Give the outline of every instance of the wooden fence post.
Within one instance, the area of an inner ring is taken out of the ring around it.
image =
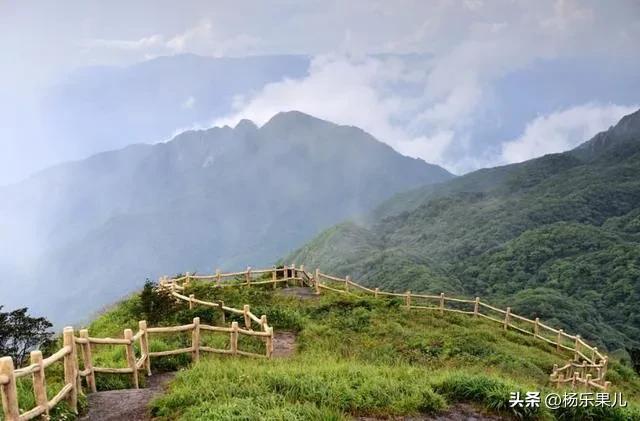
[[[579,355],[580,335],[578,334],[575,335],[574,352],[574,360],[579,360],[580,356]]]
[[[251,319],[249,315],[250,311],[250,306],[247,304],[246,303],[243,307],[243,312],[245,328],[248,330],[252,330],[251,327]]]
[[[47,394],[46,393],[46,383],[42,352],[38,350],[30,352],[30,364],[39,366],[38,367],[37,371],[33,372],[32,377],[34,396],[38,407],[44,408],[43,418],[48,419],[49,414]]]
[[[194,294],[190,294],[189,297],[189,308],[190,310],[194,308],[194,305],[193,300],[195,299],[195,295]]]
[[[445,295],[446,294],[442,293],[440,295],[440,301],[439,306],[441,315],[442,314],[444,314],[444,307],[445,299]]]
[[[534,337],[538,337],[539,335],[539,319],[537,316],[534,321]]]
[[[186,272],[185,274],[185,278],[184,287],[185,287],[189,286],[190,282],[190,272]]]
[[[233,321],[231,326],[232,330],[230,334],[230,348],[232,356],[237,354],[238,346],[238,323],[235,321]]]
[[[411,307],[411,292],[410,290],[406,292],[406,295],[405,300],[407,309],[410,309]]]
[[[300,276],[300,287],[304,287],[304,280],[303,276]],[[304,264],[301,264],[298,270],[298,271],[303,273],[304,276]]]
[[[250,286],[251,284],[251,267],[247,267],[246,273],[245,275],[245,279],[247,286]]]
[[[260,322],[260,326],[262,331],[266,331],[265,330],[264,326],[267,325],[267,316],[265,315],[261,315]]]
[[[273,289],[276,289],[277,285],[277,269],[275,265],[274,264],[272,271],[272,283]]]
[[[147,376],[151,376],[151,363],[149,353],[149,340],[147,328],[147,324],[146,320],[141,320],[143,321],[139,321],[139,330],[143,332],[140,338],[140,342],[141,354],[146,355],[145,362],[145,368],[147,372]]]
[[[0,382],[0,393],[2,396],[2,405],[5,421],[18,421],[20,417],[19,407],[15,375],[13,361],[11,357],[2,357],[0,360],[0,378],[5,377],[7,382],[8,383],[2,384]]]
[[[133,347],[133,333],[131,329],[124,329],[124,339],[130,341],[125,346],[126,358],[128,365],[132,370],[132,382],[135,389],[139,388],[138,380],[138,376],[135,358]]]
[[[345,278],[345,284],[344,282],[345,290],[345,291],[349,291],[349,285],[350,277],[348,274]]]
[[[221,322],[223,325],[226,324],[226,320],[224,308],[224,301],[220,300],[218,302],[220,310],[221,310]]]
[[[510,320],[511,308],[509,307],[507,307],[505,315],[504,324],[504,330],[507,331],[508,329],[509,324]]]
[[[89,341],[89,334],[87,329],[82,329],[79,333],[82,339],[86,340],[87,343],[81,344],[82,355],[83,359],[84,370],[87,371],[86,380],[89,390],[93,393],[97,392],[96,384],[95,379],[95,374],[92,363],[92,354],[91,345]]]
[[[216,271],[216,287],[220,287],[221,285],[221,273],[219,268],[217,268]]]
[[[560,347],[563,331],[563,329],[559,329],[557,335],[556,347],[556,351],[558,352],[560,351]]]
[[[321,293],[320,288],[320,272],[319,268],[316,268],[315,271],[314,281],[315,291],[316,295],[319,295]]]
[[[272,358],[273,346],[273,327],[269,327],[268,332],[269,334],[270,335],[266,337],[265,345],[266,351],[266,356],[269,360],[270,359]]]
[[[71,384],[71,389],[65,399],[72,411],[76,414],[78,413],[77,404],[77,396],[78,392],[77,387],[77,353],[74,336],[74,331],[72,327],[65,327],[63,330],[63,345],[69,348],[69,352],[64,357],[64,378],[65,384]]]
[[[379,292],[379,288],[376,287],[374,290],[374,298],[378,298]]]
[[[194,328],[192,332],[192,347],[193,349],[192,354],[192,358],[193,362],[199,362],[200,338],[200,318],[196,316],[193,320]]]
[[[478,297],[475,298],[474,307],[474,317],[477,318],[479,313],[479,308],[480,298]]]

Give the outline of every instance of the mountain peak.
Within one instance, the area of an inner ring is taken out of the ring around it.
[[[333,126],[334,124],[330,122],[296,110],[289,111],[280,112],[274,115],[263,127],[285,127],[290,128],[294,127],[322,125],[329,125]]]
[[[619,122],[605,131],[598,133],[591,139],[572,150],[571,153],[581,159],[586,160],[592,160],[597,158],[605,152],[616,148],[631,141],[636,141],[640,142],[640,109],[621,118]]]
[[[234,129],[235,130],[239,130],[245,132],[250,131],[254,131],[258,129],[257,125],[252,121],[248,119],[241,119],[237,124]]]
[[[613,128],[618,134],[627,134],[636,135],[640,133],[640,109],[632,113],[623,117]]]

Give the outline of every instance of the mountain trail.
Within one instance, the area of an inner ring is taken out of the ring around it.
[[[297,336],[295,332],[287,331],[275,331],[274,334],[273,351],[272,356],[275,358],[284,358],[292,356],[295,352],[296,344],[296,338]]]
[[[152,419],[148,406],[149,402],[155,397],[163,393],[166,385],[174,378],[176,372],[168,372],[147,377],[147,388],[104,391],[88,395],[88,412],[79,419],[83,421],[147,421]],[[274,343],[273,358],[289,358],[295,351],[296,333],[289,331],[275,331],[274,336]]]
[[[175,372],[169,372],[154,375],[146,379],[148,384],[147,388],[105,391],[94,393],[88,395],[88,412],[79,419],[82,421],[145,421],[153,419],[148,409],[149,402],[155,397],[163,393],[166,384],[175,376]]]

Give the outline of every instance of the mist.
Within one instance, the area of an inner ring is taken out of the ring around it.
[[[58,321],[76,321],[92,310],[138,288],[145,279],[177,271],[207,271],[271,264],[331,224],[361,215],[394,193],[485,167],[506,164],[572,148],[639,106],[640,57],[636,54],[640,12],[636,1],[619,2],[614,9],[599,2],[495,2],[405,2],[401,8],[382,2],[352,2],[347,6],[314,2],[301,6],[284,1],[272,4],[195,1],[179,12],[152,2],[127,3],[71,2],[63,8],[42,2],[36,7],[16,3],[0,5],[0,46],[8,58],[0,72],[0,195],[0,270],[4,273],[0,303],[12,308],[28,305]],[[261,132],[276,114],[293,109],[346,127],[328,135],[311,132],[294,118],[292,137],[285,131]],[[83,284],[96,286],[85,307],[63,315],[58,309],[88,292]],[[322,181],[320,177],[360,175],[349,187]],[[65,301],[34,300],[66,289],[77,291]],[[370,139],[354,151],[334,141],[353,137]],[[393,178],[399,162],[410,162],[408,173]],[[245,118],[259,126],[235,126]]]

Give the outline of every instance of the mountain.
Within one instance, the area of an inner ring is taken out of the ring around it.
[[[3,236],[2,273],[12,273],[9,285],[21,285],[3,297],[3,303],[11,307],[27,305],[57,322],[72,321],[140,286],[144,279],[185,270],[211,272],[215,267],[230,268],[269,264],[314,236],[322,229],[348,217],[363,213],[398,192],[424,184],[450,179],[452,175],[440,167],[403,156],[358,128],[337,125],[294,111],[278,114],[260,128],[248,120],[242,121],[234,128],[226,127],[182,133],[169,142],[152,145],[135,145],[48,169],[20,183],[1,189],[0,219]]]
[[[143,143],[171,139],[180,128],[192,128],[196,124],[206,124],[216,118],[231,113],[233,101],[238,97],[258,90],[267,84],[280,81],[286,78],[300,78],[306,76],[310,58],[302,55],[282,55],[239,57],[207,57],[189,54],[160,57],[125,67],[93,66],[78,69],[58,84],[51,87],[41,106],[46,111],[40,124],[46,127],[49,138],[59,142],[67,157],[69,146],[73,148],[73,156],[89,156],[97,150],[109,150],[123,147],[132,143]]]
[[[480,170],[441,184],[423,187],[396,195],[358,222],[346,222],[327,230],[286,259],[352,277],[367,284],[403,291],[408,290],[484,297],[524,315],[543,319],[613,349],[639,345],[640,334],[640,110],[625,117],[616,125],[573,150],[507,166]]]

